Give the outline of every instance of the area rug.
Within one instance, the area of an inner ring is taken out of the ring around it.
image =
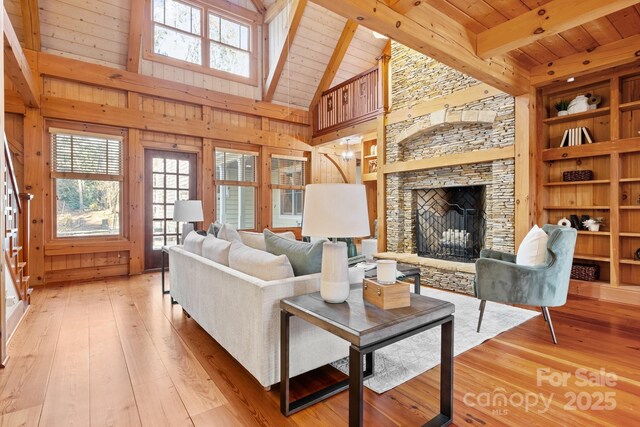
[[[479,310],[479,300],[470,296],[428,288],[423,286],[420,291],[422,295],[450,302],[455,305],[454,347],[454,355],[458,355],[507,330],[519,325],[540,314],[539,312],[491,302],[487,302],[480,334],[476,332]],[[440,364],[440,328],[436,327],[378,350],[374,354],[374,376],[365,381],[365,386],[377,393],[383,393],[403,383]],[[342,372],[348,373],[348,357],[331,364]]]

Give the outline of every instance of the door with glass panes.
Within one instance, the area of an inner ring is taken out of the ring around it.
[[[155,269],[161,267],[161,248],[166,245],[174,245],[179,243],[180,224],[173,220],[173,209],[175,200],[192,200],[197,198],[196,187],[196,154],[153,150],[145,150],[145,269]]]

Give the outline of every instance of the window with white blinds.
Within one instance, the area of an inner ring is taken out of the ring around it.
[[[67,132],[51,129],[51,169],[52,177],[79,178],[86,178],[90,176],[97,179],[123,180],[123,143],[121,138],[104,135],[94,135],[81,133]]]
[[[90,133],[79,131],[50,128],[50,154],[51,176],[53,181],[55,214],[55,237],[62,238],[111,236],[122,234],[122,197],[124,170],[123,140],[120,136]]]
[[[280,188],[303,189],[306,182],[306,158],[300,158],[284,156],[277,156],[273,155],[271,159],[271,184]]]
[[[304,194],[304,187],[306,183],[306,158],[288,156],[272,155],[271,160],[271,171],[270,169],[272,195],[271,200],[272,225],[276,228],[289,228],[301,226]]]
[[[239,229],[256,229],[256,209],[258,177],[257,171],[258,153],[254,152],[222,149],[216,148],[215,153],[215,178],[214,182],[216,194],[216,218],[219,222],[232,224]]]
[[[251,183],[257,181],[257,176],[256,169],[258,153],[231,150],[215,149],[215,160],[216,170],[215,179],[222,181],[234,181]]]

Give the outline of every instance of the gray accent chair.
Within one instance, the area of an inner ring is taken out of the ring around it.
[[[554,344],[558,344],[556,338],[548,308],[565,305],[567,298],[571,269],[577,234],[576,229],[546,224],[542,228],[549,236],[545,263],[537,266],[528,266],[516,265],[516,255],[504,253],[488,249],[483,249],[476,264],[475,294],[481,300],[478,327],[479,333],[485,308],[487,301],[536,306],[541,307],[544,318],[548,324]]]

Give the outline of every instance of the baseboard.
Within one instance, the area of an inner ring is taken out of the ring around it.
[[[95,267],[79,268],[74,269],[49,271],[45,272],[45,284],[61,283],[99,279],[116,276],[125,276],[129,274],[129,268],[128,264],[118,264],[116,265],[112,265]]]
[[[638,290],[634,290],[622,288],[617,288],[611,287],[608,283],[598,282],[591,282],[575,280],[571,280],[569,288],[569,294],[605,301],[626,304],[637,306],[640,306],[640,285]]]

